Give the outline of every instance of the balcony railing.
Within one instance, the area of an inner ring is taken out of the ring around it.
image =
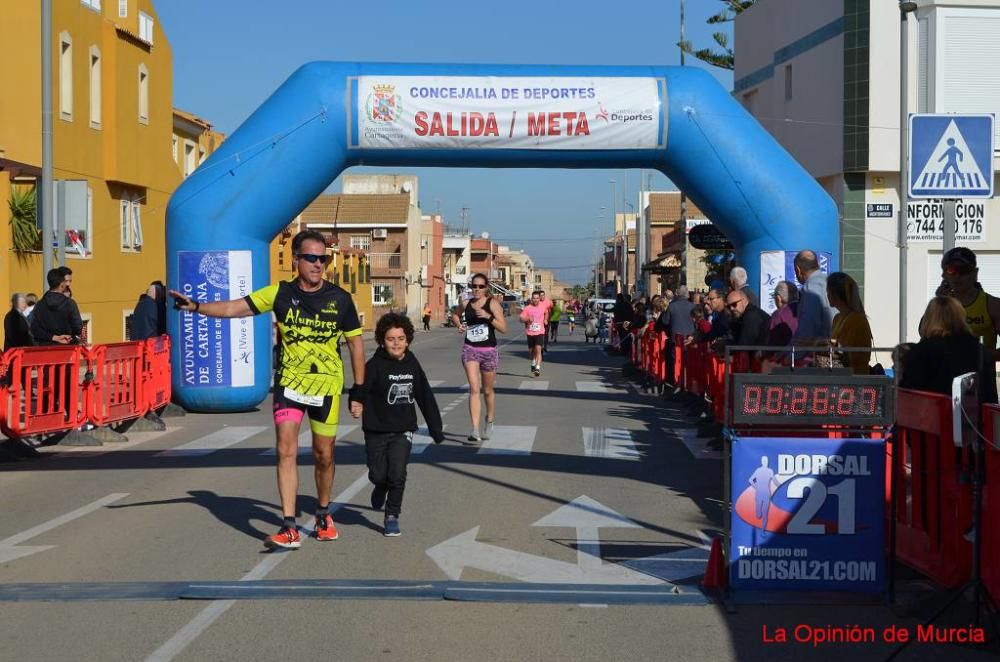
[[[370,268],[375,271],[398,270],[402,268],[401,257],[401,253],[369,253],[368,255]]]

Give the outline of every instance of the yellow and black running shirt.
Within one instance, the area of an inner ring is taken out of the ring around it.
[[[244,298],[255,314],[273,311],[278,325],[280,350],[280,357],[276,370],[275,383],[305,395],[320,396],[339,396],[343,386],[343,367],[338,348],[339,338],[359,336],[363,333],[356,309],[350,294],[341,288],[325,281],[319,290],[305,293],[292,281],[284,281],[255,291]]]

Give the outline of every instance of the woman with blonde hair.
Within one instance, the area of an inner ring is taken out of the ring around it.
[[[836,272],[829,275],[827,282],[827,294],[830,305],[838,311],[832,323],[830,344],[836,347],[873,347],[873,341],[870,325],[866,317],[857,282],[849,275],[843,272]],[[842,354],[843,363],[851,369],[856,375],[870,375],[869,365],[871,357],[871,352],[850,352]]]
[[[991,389],[992,374],[978,337],[973,334],[967,322],[965,310],[957,299],[947,296],[936,296],[929,302],[919,325],[920,341],[904,356],[900,386],[904,388],[947,394],[951,394],[952,380],[957,376],[971,372],[980,373],[981,399],[996,402],[995,387]]]

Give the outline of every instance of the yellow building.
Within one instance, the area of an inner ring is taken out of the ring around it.
[[[155,13],[152,0],[75,0],[53,2],[52,48],[54,176],[64,201],[66,265],[73,270],[73,293],[88,327],[88,341],[100,344],[124,339],[126,318],[150,282],[165,278],[164,218],[168,198],[182,178],[171,154],[174,119],[172,108],[172,52]],[[35,187],[41,166],[40,2],[13,2],[5,3],[0,28],[0,41],[8,52],[18,54],[18,65],[6,67],[0,93],[0,225],[0,293],[6,296],[14,291],[44,293],[40,245],[15,248],[7,202],[15,189],[22,193]]]
[[[225,135],[214,130],[211,123],[188,112],[174,107],[173,117],[172,156],[183,178],[187,178],[199,166],[218,148],[225,139]]]

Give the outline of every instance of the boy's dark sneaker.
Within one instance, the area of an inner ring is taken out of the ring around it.
[[[389,537],[397,537],[401,535],[401,533],[398,516],[385,516],[384,523],[384,536]]]
[[[301,540],[297,528],[286,527],[281,529],[278,533],[267,537],[264,542],[265,546],[271,550],[279,548],[290,549],[298,549],[301,545]]]
[[[386,498],[387,491],[385,487],[376,485],[373,489],[371,494],[370,501],[371,505],[374,510],[381,511],[383,508]]]

